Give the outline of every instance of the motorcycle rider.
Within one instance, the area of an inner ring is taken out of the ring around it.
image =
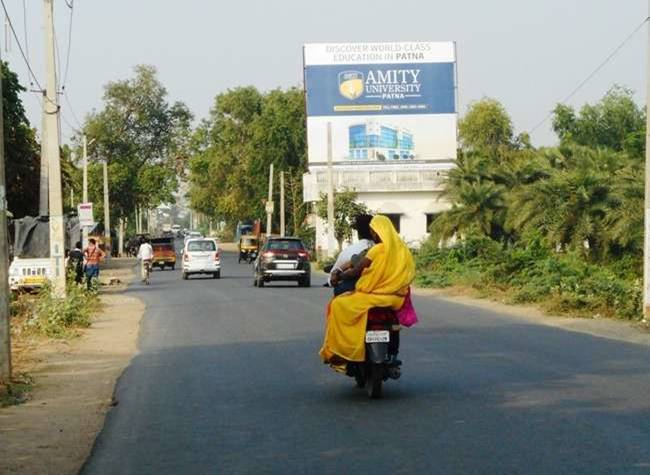
[[[330,272],[329,282],[330,286],[334,288],[334,295],[337,296],[343,293],[354,290],[358,276],[352,276],[346,279],[343,278],[343,273],[360,261],[359,260],[365,256],[367,252],[375,243],[373,240],[370,227],[372,216],[367,214],[364,214],[355,216],[353,226],[356,231],[358,236],[358,241],[352,244],[342,251],[337,258]]]
[[[150,270],[153,257],[153,249],[148,239],[146,237],[140,246],[138,251],[137,258],[141,260],[141,277],[143,283],[146,279],[146,266],[149,265]]]
[[[415,266],[413,256],[396,231],[390,219],[379,214],[372,219],[370,226],[376,245],[369,249],[366,256],[360,259],[357,264],[340,273],[342,279],[359,277],[355,287],[355,291],[342,294],[332,300],[328,308],[327,324],[323,344],[319,353],[324,362],[328,363],[338,370],[345,371],[346,362],[363,362],[365,358],[365,336],[368,312],[373,307],[389,307],[394,310],[399,310],[404,303],[409,290],[409,286],[415,275]]]

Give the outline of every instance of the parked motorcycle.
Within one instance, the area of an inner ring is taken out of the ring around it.
[[[349,362],[345,373],[356,380],[357,387],[365,389],[369,398],[380,398],[382,394],[382,388],[383,382],[389,379],[398,379],[401,375],[401,362],[397,358],[399,347],[399,324],[395,312],[389,308],[372,308],[368,314],[368,320],[365,338],[366,346],[366,356],[364,362]]]

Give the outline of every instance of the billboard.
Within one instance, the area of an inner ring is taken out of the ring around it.
[[[321,164],[327,161],[327,123],[331,124],[333,159],[338,162],[408,162],[447,161],[456,159],[457,118],[456,101],[456,73],[455,44],[451,42],[397,42],[393,43],[361,43],[307,44],[304,48],[304,71],[306,98],[309,164]]]

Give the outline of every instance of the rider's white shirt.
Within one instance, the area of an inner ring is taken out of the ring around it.
[[[153,250],[152,246],[148,243],[142,243],[139,249],[137,258],[139,259],[146,260],[151,260],[153,257]]]
[[[363,251],[371,247],[375,244],[372,240],[362,239],[352,244],[343,250],[338,256],[330,274],[330,278],[335,269],[336,269],[345,263],[351,260],[352,256],[356,254],[359,254]]]

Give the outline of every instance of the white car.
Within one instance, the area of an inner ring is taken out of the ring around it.
[[[220,278],[221,274],[221,251],[216,240],[208,238],[191,238],[185,241],[182,257],[182,278],[186,280],[193,274],[210,274],[216,279]]]

